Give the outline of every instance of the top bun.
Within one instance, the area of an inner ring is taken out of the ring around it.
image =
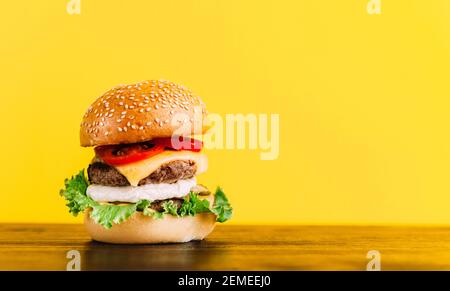
[[[88,109],[83,118],[80,129],[80,140],[81,146],[92,146],[116,144],[125,144],[145,141],[160,137],[170,137],[174,134],[181,135],[202,134],[203,126],[207,113],[205,105],[200,98],[185,87],[172,82],[151,80],[129,85],[120,85],[108,91],[97,99]]]

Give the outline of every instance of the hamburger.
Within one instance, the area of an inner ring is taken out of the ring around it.
[[[108,91],[98,98],[87,110],[83,117],[80,128],[80,144],[84,147],[94,147],[94,156],[88,167],[65,181],[65,186],[60,193],[66,200],[69,212],[76,216],[83,211],[86,230],[93,239],[100,242],[129,244],[142,243],[170,243],[204,239],[214,228],[216,222],[224,222],[231,218],[232,209],[223,191],[219,186],[213,194],[197,181],[197,176],[207,170],[207,158],[203,151],[202,135],[205,131],[204,122],[207,115],[206,107],[199,96],[183,86],[167,81],[152,80],[129,85],[120,85]]]

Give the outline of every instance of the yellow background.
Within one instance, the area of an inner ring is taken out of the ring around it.
[[[210,170],[199,179],[212,188],[219,184],[225,189],[235,208],[234,223],[450,223],[450,0],[383,0],[382,15],[369,15],[366,11],[367,0],[309,0],[297,1],[229,0],[219,1],[81,0],[81,15],[66,14],[66,1],[40,0],[36,1],[3,1],[0,10],[0,74],[1,86],[0,125],[2,140],[0,147],[1,167],[0,222],[80,222],[69,214],[58,194],[64,179],[87,165],[93,150],[78,147],[78,130],[82,114],[95,98],[114,85],[150,79],[167,79],[184,84],[202,96],[210,111],[220,113],[280,113],[280,159],[261,162],[258,151],[242,150],[209,150]]]

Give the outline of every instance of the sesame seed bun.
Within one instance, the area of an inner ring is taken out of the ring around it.
[[[90,211],[85,211],[85,228],[93,240],[109,243],[122,244],[145,244],[168,243],[176,243],[187,242],[193,240],[201,240],[214,230],[216,216],[211,213],[201,213],[194,216],[188,216],[180,218],[170,215],[166,215],[161,219],[154,219],[148,216],[144,216],[141,212],[137,212],[125,221],[120,224],[115,225],[111,228],[107,229],[100,225],[90,218]]]
[[[201,99],[190,90],[183,86],[167,81],[161,81],[151,80],[129,85],[120,85],[108,91],[97,99],[88,109],[83,118],[80,128],[80,146],[91,146],[134,143],[150,140],[159,137],[171,137],[174,133],[181,135],[201,134],[204,130],[202,126],[205,120],[207,112],[204,104]]]

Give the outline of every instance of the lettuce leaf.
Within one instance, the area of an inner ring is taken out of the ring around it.
[[[66,206],[69,208],[69,212],[76,216],[77,216],[79,212],[82,212],[86,209],[95,205],[97,203],[86,195],[86,191],[88,184],[84,174],[84,168],[76,175],[71,177],[71,179],[65,179],[65,189],[60,190],[60,195],[64,197],[67,202]]]
[[[97,223],[109,229],[115,224],[119,224],[123,222],[136,212],[136,204],[119,205],[107,204],[100,205],[96,205],[92,207],[92,211],[89,216]]]
[[[233,209],[230,204],[225,194],[221,188],[217,187],[215,194],[215,199],[213,207],[210,211],[215,214],[216,214],[217,218],[216,219],[217,221],[222,223],[232,218]]]
[[[150,208],[146,208],[143,210],[143,214],[147,216],[152,217],[154,219],[162,219],[165,213],[163,212],[159,212]]]
[[[201,200],[197,194],[192,192],[190,192],[188,196],[184,199],[183,203],[179,211],[179,214],[181,217],[189,215],[194,217],[197,213],[208,212],[210,211],[209,206],[209,201],[205,199]]]
[[[162,206],[163,206],[164,211],[162,212],[165,214],[170,214],[174,216],[178,216],[178,212],[177,214],[178,209],[174,202],[171,200],[167,200],[169,201],[165,201]]]
[[[69,208],[69,212],[76,216],[88,208],[92,209],[90,216],[95,222],[106,228],[110,228],[115,224],[119,224],[123,222],[133,215],[136,211],[140,211],[145,215],[156,219],[160,219],[167,214],[179,217],[190,216],[194,216],[199,213],[210,212],[215,214],[218,222],[224,222],[232,217],[232,209],[222,189],[218,187],[215,193],[215,201],[211,208],[209,201],[205,199],[201,199],[198,193],[190,192],[183,202],[179,210],[173,201],[169,200],[164,202],[162,206],[164,210],[161,213],[150,208],[152,201],[146,200],[141,200],[135,203],[131,203],[123,205],[105,204],[101,204],[95,201],[86,194],[86,190],[89,184],[82,169],[77,175],[65,180],[65,189],[60,190],[60,195],[64,197],[67,202],[66,206]]]
[[[179,216],[177,212],[177,208],[173,201],[169,200],[170,201],[165,201],[162,206],[164,211],[160,212],[150,208],[150,204],[145,208],[143,210],[143,214],[147,216],[151,217],[155,219],[162,219],[165,214],[169,214],[175,216]]]
[[[139,200],[136,204],[136,210],[141,211],[145,210],[147,207],[151,205],[152,201],[148,200]]]
[[[187,215],[194,216],[199,213],[206,212],[212,212],[217,216],[216,220],[221,223],[231,219],[233,210],[225,194],[222,189],[218,187],[215,193],[215,200],[212,209],[208,200],[204,199],[205,200],[200,199],[200,196],[192,192],[185,199],[179,211],[179,215],[182,217]]]

